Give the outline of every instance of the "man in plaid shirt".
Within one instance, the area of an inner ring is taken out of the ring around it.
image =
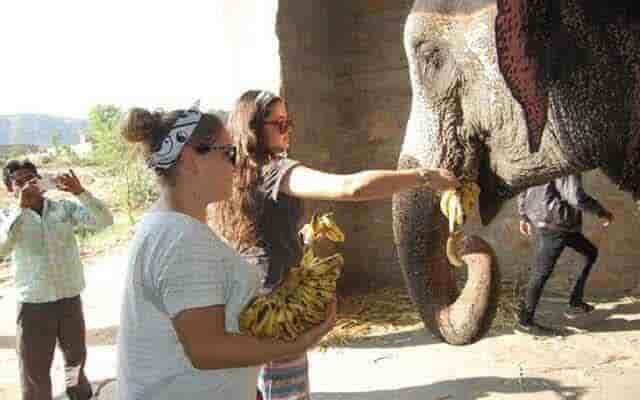
[[[113,218],[107,207],[84,189],[72,170],[55,178],[56,187],[60,190],[73,194],[79,202],[67,200],[51,200],[44,195],[45,191],[39,183],[40,176],[35,165],[27,160],[21,161],[11,160],[3,168],[3,177],[7,190],[15,195],[17,207],[4,211],[0,225],[0,258],[11,254],[18,301],[16,336],[23,395],[24,400],[50,400],[52,396],[50,370],[57,341],[64,355],[67,393],[70,399],[89,399],[93,392],[84,371],[86,357],[85,324],[80,295],[85,286],[84,276],[73,228],[78,226],[95,231],[102,230],[113,223]]]

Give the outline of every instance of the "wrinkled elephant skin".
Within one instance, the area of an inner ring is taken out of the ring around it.
[[[482,222],[486,225],[495,217],[504,201],[524,189],[564,175],[599,168],[615,183],[638,199],[640,191],[640,80],[640,18],[629,0],[610,3],[584,0],[417,0],[406,22],[404,37],[413,95],[410,115],[398,166],[402,169],[419,166],[449,169],[462,179],[479,183],[481,190],[479,209]],[[394,233],[400,261],[409,291],[420,311],[426,326],[449,343],[464,344],[479,338],[486,332],[496,308],[499,276],[495,257],[487,244],[478,237],[468,238],[465,258],[469,276],[464,289],[457,291],[454,267],[448,264],[444,252],[447,230],[444,218],[439,212],[437,194],[423,188],[395,196],[393,205]]]

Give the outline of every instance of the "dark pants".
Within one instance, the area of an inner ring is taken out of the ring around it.
[[[91,386],[84,373],[84,367],[86,359],[85,324],[80,296],[46,303],[19,303],[17,315],[17,349],[19,360],[23,396],[23,400],[52,400],[52,386],[50,372],[53,360],[55,347],[58,342],[63,354],[65,365],[66,392],[71,400],[89,399],[92,395]]]
[[[521,306],[519,318],[521,323],[528,323],[533,319],[535,311],[545,285],[553,271],[557,260],[565,247],[569,247],[581,254],[584,258],[584,264],[575,281],[570,300],[571,305],[582,301],[586,282],[589,274],[598,256],[598,250],[581,232],[567,232],[544,229],[536,229],[536,238],[535,258],[530,275],[524,300]]]

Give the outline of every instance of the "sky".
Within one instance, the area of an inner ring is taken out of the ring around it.
[[[229,109],[242,91],[251,88],[279,90],[280,72],[275,22],[277,0],[187,0],[174,1],[124,0],[99,1],[95,0],[9,0],[0,2],[0,48],[2,52],[0,67],[0,115],[20,113],[42,113],[69,117],[84,118],[92,106],[98,104],[112,104],[125,108],[136,106],[171,109],[188,107],[197,99],[201,99],[201,109]]]

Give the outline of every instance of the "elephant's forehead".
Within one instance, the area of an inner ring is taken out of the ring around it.
[[[413,12],[408,16],[405,32],[406,40],[420,41],[438,38],[444,39],[456,37],[464,37],[469,34],[474,32],[479,36],[494,37],[494,24],[497,11],[496,7],[492,5],[484,8],[473,13],[464,15],[450,15],[432,12]]]
[[[484,72],[491,78],[499,78],[499,71],[495,46],[495,36],[494,23],[497,10],[493,4],[469,14],[448,15],[434,12],[412,12],[409,17],[405,29],[405,42],[407,50],[413,48],[420,42],[438,41],[449,44],[451,49],[459,55],[464,52],[482,64]]]
[[[491,6],[495,6],[496,0],[416,0],[413,7],[413,12],[435,13],[443,15],[468,15],[484,9]]]

